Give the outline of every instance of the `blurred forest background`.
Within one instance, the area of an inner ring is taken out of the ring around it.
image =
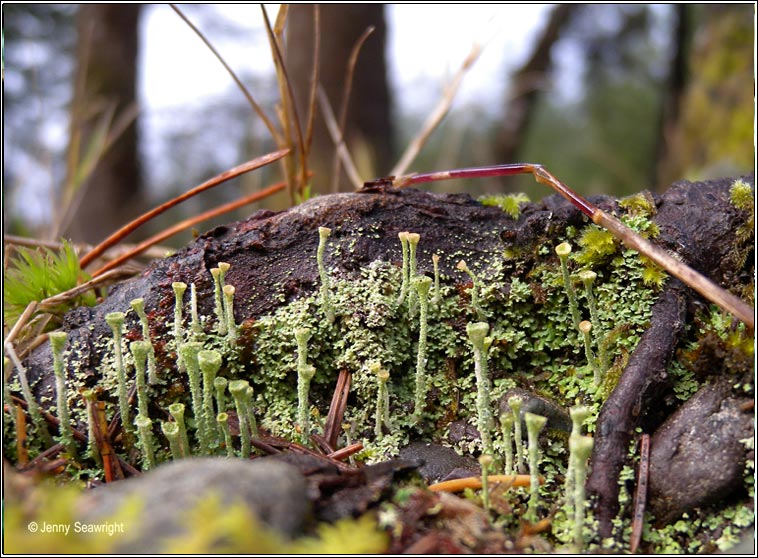
[[[660,190],[675,180],[741,174],[755,169],[754,32],[754,4],[596,5],[562,4],[538,9],[536,24],[519,53],[504,52],[490,94],[453,102],[452,109],[408,170],[423,171],[520,161],[540,163],[581,193],[623,195],[646,189]],[[95,243],[142,211],[240,163],[276,149],[271,134],[230,77],[216,94],[182,105],[157,107],[140,95],[140,67],[151,52],[143,52],[148,28],[169,48],[173,38],[143,23],[160,9],[179,19],[167,5],[112,4],[108,5],[3,4],[3,196],[5,233]],[[392,25],[403,13],[398,5],[321,5],[319,12],[320,48],[314,48],[314,6],[292,5],[283,37],[284,55],[303,129],[308,111],[313,59],[318,52],[320,85],[343,126],[345,142],[364,180],[388,174],[412,138],[416,136],[460,64],[432,84],[425,83],[426,97],[397,87],[390,56],[419,57],[412,47],[398,53],[389,48]],[[230,20],[216,5],[190,5],[180,8],[225,57],[271,120],[276,120],[281,97],[260,9],[250,5],[249,17],[260,26],[252,32],[249,21]],[[271,165],[182,205],[134,236],[145,236],[184,217],[260,189],[282,178],[281,166]],[[318,113],[310,155],[313,194],[354,188],[341,170],[335,175],[333,142]],[[528,178],[431,185],[434,190],[481,192],[525,190],[534,200],[550,193]],[[357,41],[370,25],[374,27],[357,56],[346,110],[342,111],[347,68]],[[202,66],[175,53],[175,72],[202,72]],[[287,207],[291,201],[284,192],[262,202],[273,210]],[[255,60],[256,72],[233,66],[240,54]],[[402,31],[425,41],[422,19]],[[249,215],[254,208],[248,207],[214,221],[223,222]],[[459,32],[455,20],[445,22],[447,35]],[[187,242],[190,232],[175,238],[175,246]],[[402,100],[416,94],[412,108]],[[486,39],[484,30],[468,42]],[[267,7],[273,23],[277,8]],[[524,17],[524,5],[513,16]]]

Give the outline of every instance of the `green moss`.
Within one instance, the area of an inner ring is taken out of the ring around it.
[[[610,257],[616,254],[619,242],[610,232],[595,225],[591,225],[585,228],[578,240],[581,250],[574,255],[574,259],[577,263],[591,267],[605,263]]]
[[[737,209],[754,213],[755,198],[753,190],[751,186],[742,180],[736,180],[730,188],[730,201]]]
[[[523,193],[514,193],[516,194],[495,195],[481,196],[478,200],[483,206],[493,206],[499,208],[513,219],[515,220],[519,218],[520,214],[520,204],[530,202],[529,197]]]
[[[655,201],[653,199],[649,191],[645,191],[624,198],[619,200],[618,206],[626,210],[629,215],[641,215],[645,217],[655,215],[656,211]]]
[[[72,245],[64,239],[60,250],[56,251],[42,247],[35,249],[20,247],[15,248],[16,255],[10,259],[9,265],[4,266],[3,302],[4,320],[10,329],[30,303],[37,302],[72,289],[90,278],[88,274],[81,270],[76,252]],[[49,321],[44,330],[48,331],[58,326],[65,312],[75,307],[85,305],[93,306],[96,302],[95,294],[90,291],[48,307],[44,312],[55,318]]]

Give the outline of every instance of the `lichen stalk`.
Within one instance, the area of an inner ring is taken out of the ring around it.
[[[490,507],[489,488],[488,478],[493,460],[492,456],[488,454],[484,454],[479,457],[479,461],[481,468],[482,492],[482,502],[484,510],[488,511]]]
[[[307,360],[308,356],[308,342],[312,336],[312,329],[305,327],[301,327],[294,330],[297,347],[297,368],[299,369],[304,367],[308,364]]]
[[[225,394],[228,382],[227,378],[221,377],[216,377],[213,382],[214,387],[215,391],[216,401],[216,406],[219,413],[226,412],[227,409],[226,404],[226,399]]]
[[[602,380],[602,374],[599,367],[591,346],[592,342],[591,335],[590,333],[593,327],[591,322],[586,320],[579,323],[579,330],[583,337],[585,355],[589,365],[593,372],[595,386],[598,386]]]
[[[204,333],[202,324],[199,315],[198,311],[197,290],[194,282],[190,284],[190,301],[191,323],[191,330],[193,333],[194,340],[200,340]]]
[[[324,227],[319,227],[319,242],[317,250],[317,263],[321,285],[320,290],[322,310],[328,322],[332,323],[335,317],[330,298],[330,283],[329,276],[326,270],[323,259],[327,240],[331,233],[331,229]]]
[[[11,432],[18,433],[18,422],[16,405],[13,401],[8,381],[8,378],[10,374],[10,359],[4,356],[3,383],[3,395],[4,403],[10,412],[11,418]],[[2,415],[5,416],[5,410]]]
[[[609,358],[607,352],[607,344],[605,341],[605,335],[599,315],[596,298],[593,289],[593,284],[597,276],[595,272],[588,270],[580,272],[579,276],[583,283],[585,288],[585,292],[588,303],[595,341],[597,346],[599,363],[598,364],[601,376],[605,374],[609,367]]]
[[[256,419],[253,408],[253,403],[254,389],[252,386],[248,385],[246,389],[244,400],[247,420],[251,435],[254,438],[258,438],[259,434]]]
[[[241,444],[240,457],[249,459],[251,451],[251,433],[249,428],[245,403],[246,394],[249,383],[244,380],[236,380],[229,383],[229,390],[234,400],[238,419]]]
[[[96,442],[95,433],[95,426],[97,419],[95,407],[95,403],[97,399],[95,391],[91,389],[86,389],[81,394],[85,401],[87,422],[87,452],[90,458],[93,459],[98,466],[102,466],[102,459]]]
[[[569,459],[565,480],[565,506],[567,517],[569,517],[573,514],[574,504],[574,482],[575,478],[574,463],[574,459]],[[578,405],[570,408],[570,416],[572,423],[571,437],[578,437],[582,435],[582,426],[584,422],[590,415],[591,411],[587,406],[582,405]]]
[[[180,449],[181,451],[177,454],[172,451],[176,457],[189,457],[191,454],[185,419],[185,405],[180,403],[176,403],[169,405],[168,409],[177,426],[177,432],[179,436]]]
[[[11,344],[7,342],[6,350],[17,372],[23,395],[27,403],[29,413],[37,435],[41,436],[45,445],[50,445],[52,440],[45,421],[41,413],[36,400],[32,394],[29,384],[26,370],[17,355]]]
[[[315,366],[307,365],[298,369],[298,425],[300,429],[301,440],[303,444],[309,443],[310,433],[309,414],[309,406],[308,399],[310,382],[314,376],[316,371]]]
[[[179,431],[179,425],[175,422],[168,422],[166,421],[161,423],[161,430],[169,442],[169,445],[173,460],[177,460],[185,457],[186,455],[183,450],[180,432]]]
[[[201,374],[198,359],[198,354],[202,349],[202,343],[196,342],[188,342],[181,347],[180,351],[189,379],[190,390],[193,414],[195,418],[197,436],[200,443],[200,451],[202,455],[209,455],[211,448],[211,441],[208,436],[209,429],[207,425],[208,421],[203,404],[201,384]]]
[[[484,453],[492,455],[494,450],[491,436],[492,424],[492,419],[490,393],[490,385],[487,370],[487,357],[486,338],[489,331],[489,325],[485,321],[467,324],[467,333],[473,349],[474,361],[474,369],[477,385],[477,397],[476,401],[477,415],[477,426],[480,433]]]
[[[587,474],[587,463],[593,448],[594,440],[588,436],[571,436],[569,439],[570,459],[574,461],[574,493],[573,497],[574,503],[573,534],[574,545],[578,551],[582,549],[584,543],[583,536],[583,529],[584,525],[586,501],[585,492],[585,485]]]
[[[390,375],[386,369],[383,369],[379,363],[375,363],[376,366],[371,369],[377,375],[377,393],[375,423],[375,435],[378,440],[382,439],[384,434],[384,427],[390,429],[389,416],[389,394],[387,385]]]
[[[515,458],[515,467],[518,472],[522,474],[525,472],[525,467],[523,461],[523,451],[522,428],[522,424],[520,414],[523,403],[522,397],[517,396],[513,396],[508,399],[508,404],[511,409],[514,423]]]
[[[146,416],[138,414],[134,422],[137,427],[138,435],[142,451],[142,464],[143,470],[148,470],[155,467],[155,463],[153,446],[152,421]]]
[[[480,280],[468,266],[465,260],[460,260],[456,266],[457,269],[468,274],[472,281],[471,296],[471,305],[477,316],[480,321],[485,321],[486,316],[479,302],[479,293],[481,286]]]
[[[302,327],[295,330],[295,335],[297,346],[297,366],[298,382],[297,386],[298,398],[298,402],[297,423],[300,429],[302,443],[308,443],[310,433],[309,430],[309,412],[308,397],[310,381],[315,374],[315,368],[309,365],[307,361],[308,349],[307,344],[312,335],[312,331],[308,328]]]
[[[224,313],[222,291],[222,287],[221,270],[217,267],[209,269],[211,273],[214,283],[214,309],[217,321],[216,328],[217,333],[222,336],[225,336],[227,332],[227,325]]]
[[[576,294],[572,284],[568,267],[568,258],[572,250],[571,244],[565,242],[558,245],[555,249],[556,254],[559,256],[564,286],[568,298],[570,311],[574,327],[578,330],[581,319],[576,298]]]
[[[530,521],[535,522],[537,518],[537,508],[539,496],[539,472],[538,468],[540,455],[539,444],[539,434],[547,422],[547,418],[543,416],[528,412],[525,412],[524,419],[527,427],[529,462],[530,486],[530,495],[527,512],[527,517]]]
[[[186,283],[180,282],[175,282],[171,284],[175,295],[175,298],[173,332],[177,354],[177,365],[181,370],[184,366],[184,362],[181,350],[181,348],[184,342],[183,327],[183,297],[187,287]]]
[[[431,300],[434,305],[438,305],[441,301],[440,284],[439,259],[440,259],[439,254],[433,254],[432,256],[434,279],[434,293]]]
[[[218,427],[222,434],[227,457],[231,458],[234,457],[234,451],[230,429],[228,423],[228,414],[225,412],[218,413],[216,420]]]
[[[59,429],[60,427],[61,441],[70,457],[76,456],[76,446],[73,435],[73,429],[69,416],[67,386],[65,368],[63,357],[64,348],[68,337],[67,333],[60,331],[49,333],[49,338],[52,350],[54,375],[56,379],[56,400],[58,417],[60,421]]]
[[[228,343],[235,344],[238,337],[238,328],[235,322],[233,307],[234,296],[235,292],[235,287],[231,285],[226,285],[223,287],[224,307],[224,312],[226,319],[227,326],[226,324],[227,331],[226,335]]]
[[[409,259],[408,240],[407,235],[410,234],[406,231],[398,232],[398,237],[401,243],[402,255],[401,282],[401,289],[396,303],[399,307],[404,301],[408,295],[409,283]]]
[[[155,352],[150,333],[149,323],[145,309],[144,299],[139,298],[131,301],[130,305],[138,316],[142,330],[143,340],[148,343],[147,361],[148,383],[153,386],[158,383],[157,366],[157,362]]]
[[[146,367],[148,355],[148,351],[149,343],[145,341],[135,341],[130,344],[130,349],[134,360],[135,376],[135,382],[137,390],[138,410],[138,414],[148,418],[148,401],[146,381]]]
[[[220,369],[222,361],[222,357],[220,353],[214,350],[202,350],[198,352],[197,359],[202,375],[202,393],[204,412],[206,417],[211,417],[216,416],[213,405],[213,397],[215,388],[214,383],[217,374]],[[212,425],[209,419],[205,426],[209,429],[206,435],[210,441],[214,438],[217,430]],[[217,412],[222,412],[220,408]]]
[[[509,475],[514,474],[513,463],[513,442],[512,437],[514,422],[513,417],[511,413],[502,413],[500,416],[500,422],[502,431],[505,455],[505,463],[504,474]]]
[[[409,280],[412,285],[417,275],[417,249],[420,238],[420,233],[407,233],[407,237],[409,248]],[[418,296],[417,289],[411,288],[409,291],[408,308],[409,306],[409,318],[413,318],[416,313],[416,308]]]
[[[119,412],[121,416],[121,424],[127,434],[133,433],[133,425],[129,418],[129,414],[128,394],[126,382],[126,375],[123,362],[122,344],[122,334],[125,318],[124,312],[113,312],[106,315],[105,318],[113,333],[114,357],[114,364],[117,375]]]
[[[420,308],[419,325],[419,337],[416,370],[415,400],[414,405],[414,421],[420,420],[423,409],[425,405],[426,391],[426,373],[427,351],[428,321],[428,312],[429,292],[432,282],[431,278],[424,276],[419,276],[412,279],[413,290],[417,292]]]

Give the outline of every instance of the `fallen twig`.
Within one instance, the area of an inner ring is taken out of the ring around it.
[[[441,99],[427,118],[422,128],[409,144],[399,161],[389,175],[396,176],[404,174],[413,162],[431,134],[448,112],[465,75],[477,60],[482,51],[482,47],[475,43],[459,70],[445,89]]]
[[[445,481],[429,485],[429,490],[436,492],[440,491],[451,492],[459,492],[469,488],[474,490],[482,488],[482,479],[480,475],[476,477],[470,477]],[[519,487],[526,487],[530,486],[530,475],[525,474],[523,475],[487,475],[488,482],[493,484],[502,483],[508,483],[512,486]],[[540,484],[544,484],[544,477],[539,477]]]
[[[634,496],[632,531],[630,541],[630,553],[635,554],[640,544],[644,523],[644,515],[647,498],[650,446],[650,435],[646,433],[642,435],[640,442],[640,459],[638,469],[637,483]]]
[[[341,432],[344,415],[351,383],[352,375],[347,369],[341,369],[338,376],[329,410],[326,420],[324,431],[324,437],[329,445],[333,448],[337,447],[339,433]]]

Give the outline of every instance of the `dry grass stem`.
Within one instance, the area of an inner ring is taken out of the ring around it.
[[[297,137],[297,145],[300,162],[300,169],[299,186],[294,186],[297,182],[294,178],[294,173],[291,169],[293,182],[290,188],[291,201],[295,203],[297,195],[301,194],[308,180],[307,152],[294,93],[287,71],[283,54],[281,50],[277,33],[281,36],[286,18],[287,10],[286,6],[282,6],[276,20],[276,32],[272,27],[264,5],[260,5],[274,58],[283,110],[281,116],[282,124],[285,129],[285,134],[288,147],[293,147],[290,123],[294,121],[294,126]]]
[[[305,141],[306,147],[309,153],[312,142],[317,100],[316,100],[319,77],[319,65],[321,37],[320,28],[320,6],[314,3],[314,38],[311,81],[310,86],[308,109],[308,119],[306,128]]]
[[[246,98],[248,102],[264,123],[267,128],[278,145],[282,144],[282,138],[275,126],[255,100],[251,94],[220,54],[203,34],[184,14],[175,4],[170,4],[174,10],[190,27],[195,32],[222,64]]]
[[[354,45],[349,56],[346,72],[338,122],[338,129],[340,133],[339,143],[344,143],[344,131],[346,128],[347,115],[354,75],[358,57],[363,45],[368,38],[375,30],[375,26],[370,26],[363,32]],[[331,191],[336,193],[339,189],[340,165],[341,158],[336,150],[335,152],[333,163]]]
[[[335,116],[328,99],[322,87],[318,87],[318,98],[324,120],[328,130],[337,150],[337,154],[341,159],[350,180],[356,189],[362,188],[364,181],[360,176],[354,163],[344,142],[343,135],[336,120]]]
[[[465,75],[477,60],[482,51],[482,47],[478,44],[474,44],[470,52],[464,61],[461,67],[443,92],[442,97],[432,112],[427,118],[422,128],[409,144],[399,161],[390,173],[393,177],[404,174],[413,162],[431,134],[448,112]]]
[[[436,492],[440,491],[449,492],[460,492],[467,488],[475,490],[482,488],[482,477],[478,476],[439,482],[434,484],[429,485],[429,490]],[[530,486],[530,475],[523,474],[517,475],[487,475],[488,482],[493,484],[502,483],[506,483],[510,486],[519,487],[526,487]],[[544,478],[539,477],[540,484],[544,484]]]

